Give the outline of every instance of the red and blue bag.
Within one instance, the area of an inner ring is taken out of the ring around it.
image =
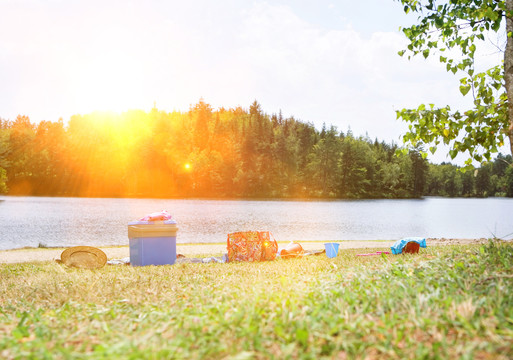
[[[251,262],[258,261],[265,261],[274,260],[276,257],[278,249],[278,244],[270,232],[266,231],[248,231],[244,232],[228,233],[227,240],[228,262],[239,261],[247,261]]]

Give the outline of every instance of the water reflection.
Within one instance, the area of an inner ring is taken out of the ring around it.
[[[0,197],[0,249],[9,249],[21,247],[91,245],[127,245],[127,223],[149,213],[166,209],[173,215],[179,226],[177,241],[181,243],[196,243],[225,242],[227,233],[246,230],[270,230],[277,240],[354,240],[377,239],[388,240],[411,236],[460,238],[503,237],[507,235],[511,238],[513,231],[511,216],[513,212],[513,199],[494,198],[488,199],[457,199],[429,198],[422,200],[307,201],[241,201],[207,200],[124,199],[24,197]]]

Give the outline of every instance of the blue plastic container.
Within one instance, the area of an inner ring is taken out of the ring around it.
[[[337,256],[338,255],[339,243],[327,243],[323,244],[325,245],[326,254],[328,258],[333,258]]]
[[[173,265],[176,261],[176,236],[178,229],[176,222],[173,220],[168,220],[164,221],[136,221],[128,223],[129,250],[130,252],[130,265],[135,266],[160,265]]]

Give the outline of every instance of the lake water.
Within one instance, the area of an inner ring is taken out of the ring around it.
[[[428,198],[420,200],[303,201],[182,200],[24,197],[0,196],[0,250],[27,247],[65,247],[79,245],[128,245],[127,223],[153,212],[167,209],[178,223],[179,231],[177,237],[177,243],[215,243],[224,242],[228,233],[249,230],[270,230],[278,241],[300,240],[393,240],[410,236],[458,238],[487,238],[495,236],[507,239],[513,239],[513,199],[498,198],[478,199],[462,199]]]

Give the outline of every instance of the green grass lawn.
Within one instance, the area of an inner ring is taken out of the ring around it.
[[[493,242],[487,245],[430,247],[415,255],[356,257],[355,254],[370,250],[342,250],[337,258],[329,259],[324,255],[262,263],[193,264],[153,267],[108,266],[94,271],[69,268],[56,263],[0,265],[0,358],[41,359],[47,358],[128,359],[323,359],[513,359],[513,245]]]

